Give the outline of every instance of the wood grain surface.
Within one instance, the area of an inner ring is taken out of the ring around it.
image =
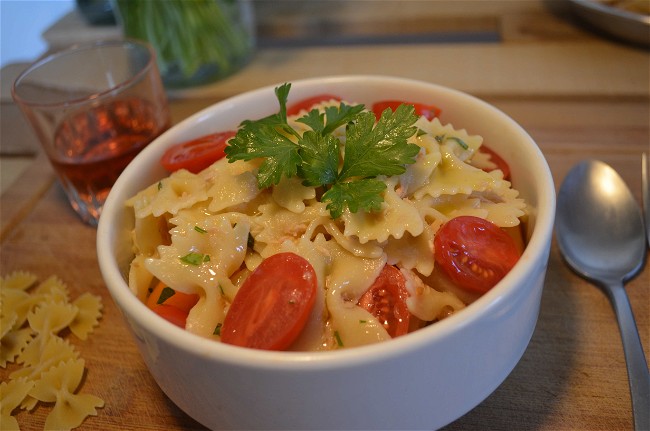
[[[250,65],[239,74],[212,86],[175,95],[170,101],[174,123],[223,98],[275,82],[334,73],[375,72],[426,80],[456,87],[482,97],[518,121],[538,143],[551,168],[557,189],[571,166],[586,158],[597,158],[614,166],[641,202],[641,153],[650,151],[648,52],[570,26],[570,19],[557,19],[541,2],[509,9],[500,1],[490,28],[504,23],[509,36],[498,43],[422,43],[415,45],[360,45],[278,48],[261,49]],[[570,271],[564,263],[553,241],[537,328],[522,359],[504,383],[480,405],[444,429],[451,430],[633,430],[628,382],[622,347],[615,316],[605,294]],[[175,406],[157,386],[142,361],[123,318],[110,297],[99,272],[95,248],[95,229],[82,224],[69,206],[44,157],[40,156],[2,195],[0,202],[0,268],[3,276],[15,270],[31,271],[43,279],[54,273],[68,283],[73,297],[87,290],[102,297],[105,311],[100,325],[85,343],[69,337],[86,360],[87,370],[82,390],[106,400],[97,416],[88,418],[79,430],[199,430],[204,429]],[[650,270],[647,263],[642,273],[626,285],[646,355],[650,358]],[[41,430],[49,408],[39,407],[33,413],[20,412],[17,417],[22,430]],[[543,31],[534,26],[527,36],[523,30],[535,15],[553,24]],[[474,19],[467,24],[473,30],[483,21]],[[13,368],[0,371],[3,381]]]

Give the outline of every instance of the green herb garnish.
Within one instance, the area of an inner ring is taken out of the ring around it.
[[[225,150],[228,161],[263,159],[257,174],[258,187],[266,188],[279,183],[283,177],[300,177],[306,186],[323,187],[324,192],[321,198],[333,218],[339,218],[346,209],[352,212],[363,211],[378,211],[383,201],[382,194],[386,187],[385,183],[375,178],[381,175],[390,176],[404,173],[408,164],[413,164],[421,148],[415,144],[410,144],[406,141],[416,133],[414,109],[411,105],[401,105],[393,112],[387,109],[377,122],[374,113],[365,110],[363,105],[349,106],[345,104],[325,108],[324,113],[314,109],[297,120],[311,128],[301,135],[287,123],[286,104],[291,84],[284,84],[274,90],[280,106],[279,112],[256,121],[244,121],[236,135],[229,143]],[[345,145],[332,133],[344,124],[346,128]]]
[[[198,266],[206,262],[210,262],[210,255],[192,252],[186,255],[181,257],[180,260],[185,263],[191,265]]]
[[[445,135],[437,135],[439,136],[435,136],[435,140],[440,144],[444,143],[446,140],[450,139],[454,141],[466,151],[469,147],[463,140],[457,137],[453,136],[448,137]]]
[[[157,299],[157,304],[161,304],[165,302],[167,299],[171,297],[176,293],[175,290],[170,287],[164,287],[158,300]]]
[[[203,234],[208,232],[206,230],[198,226],[194,226],[194,230],[198,232]]]
[[[214,332],[213,330],[213,335],[221,336],[220,335],[221,330],[222,326],[222,323],[218,323],[216,326]]]
[[[343,347],[343,342],[339,335],[338,331],[334,331],[334,336],[338,347]]]

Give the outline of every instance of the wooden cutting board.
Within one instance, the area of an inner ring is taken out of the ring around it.
[[[615,318],[606,297],[596,288],[575,276],[563,263],[554,244],[551,255],[538,326],[527,351],[511,375],[485,402],[450,426],[448,430],[521,429],[631,429],[630,403],[624,359]],[[96,416],[88,419],[80,429],[99,430],[147,429],[151,430],[202,429],[199,425],[173,405],[157,387],[141,359],[121,314],[112,301],[101,278],[96,258],[95,243],[96,230],[81,223],[69,207],[44,158],[40,158],[2,198],[3,235],[0,258],[3,275],[15,270],[31,271],[43,279],[55,273],[68,284],[73,298],[85,291],[101,296],[105,313],[97,330],[85,343],[68,336],[86,362],[88,371],[81,391],[102,397],[106,403]],[[613,165],[631,186],[636,197],[640,199],[640,155],[648,143],[647,102],[637,100],[530,100],[495,98],[490,101],[516,118],[538,142],[550,165],[557,185],[574,163],[588,155],[597,157]],[[649,302],[650,270],[646,270],[629,284],[628,290],[646,352],[650,357],[650,323]],[[39,407],[33,413],[20,412],[18,418],[24,430],[41,430],[49,407]],[[174,101],[178,110],[193,106]],[[7,370],[0,372],[5,379]]]

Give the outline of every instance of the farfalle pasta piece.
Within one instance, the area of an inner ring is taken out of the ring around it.
[[[327,293],[325,299],[331,323],[342,345],[349,347],[359,346],[384,341],[391,338],[378,319],[363,308],[356,305],[361,296],[366,292],[380,273],[386,263],[385,258],[371,259],[361,258],[353,256],[343,249],[339,249],[339,255],[333,261],[329,276]]]
[[[433,321],[441,319],[447,315],[458,311],[465,308],[465,304],[454,294],[450,292],[440,292],[425,284],[415,272],[405,269],[400,269],[405,278],[405,284],[409,295],[406,301],[409,311],[418,318],[424,321]]]
[[[401,238],[389,238],[384,248],[387,258],[387,263],[391,265],[395,265],[401,268],[414,269],[425,276],[431,274],[434,268],[433,241],[435,232],[431,225],[425,224],[422,234],[415,237],[407,233]]]
[[[17,408],[32,389],[34,385],[34,382],[24,378],[23,378],[0,382],[0,428],[3,430],[19,430],[20,428],[16,419],[12,416],[12,412]]]
[[[2,337],[0,347],[1,345],[0,354],[0,366],[4,368],[6,367],[8,363],[13,363],[20,354],[21,354],[32,339],[33,331],[29,328],[22,328],[20,329],[15,329],[10,331]]]
[[[33,348],[34,350],[27,349],[24,351],[29,352],[29,356],[25,358],[24,366],[10,374],[10,378],[27,378],[31,380],[37,380],[43,372],[63,361],[71,359],[75,359],[79,357],[79,352],[66,340],[54,335],[50,335],[46,342],[40,348],[41,343],[36,338],[29,343],[28,348]]]
[[[67,285],[61,279],[56,276],[51,276],[34,288],[34,292],[31,294],[36,297],[39,302],[54,302],[67,303],[69,300],[69,290]]]
[[[199,220],[194,217],[184,218],[185,211],[169,221],[177,225],[171,232],[172,244],[168,246],[159,246],[159,257],[145,259],[144,264],[148,271],[165,284],[185,293],[200,293],[200,290],[215,287],[215,275],[230,276],[242,263],[246,253],[250,229],[247,217],[234,217],[227,213]],[[205,260],[196,265],[188,262],[184,257],[191,256],[202,256]]]
[[[382,256],[384,252],[380,244],[376,241],[369,241],[365,243],[361,243],[357,237],[344,235],[344,234],[340,225],[331,220],[324,224],[324,227],[327,233],[343,248],[355,256],[367,258],[377,258]]]
[[[77,314],[69,324],[69,328],[73,334],[82,340],[86,340],[88,336],[94,329],[99,324],[99,320],[101,316],[102,306],[101,298],[86,292],[75,299],[72,304],[78,309]]]
[[[399,239],[407,232],[415,237],[421,234],[424,228],[424,223],[417,209],[410,200],[401,198],[394,188],[394,180],[389,180],[384,195],[384,201],[379,212],[370,213],[360,211],[353,214],[346,210],[341,217],[345,225],[344,236],[356,236],[362,244],[372,240],[383,243],[390,237]]]
[[[188,331],[201,336],[208,337],[214,336],[217,326],[223,322],[225,315],[224,308],[225,302],[219,287],[220,283],[218,282],[214,285],[204,289],[197,304],[191,309],[187,317],[185,329]]]
[[[169,241],[167,217],[163,216],[157,217],[151,215],[144,217],[135,219],[135,226],[132,235],[134,252],[141,256],[152,256],[156,254],[156,249],[158,245],[166,243]]]
[[[261,191],[258,186],[255,165],[251,163],[240,161],[230,164],[225,158],[218,161],[205,171],[200,174],[203,178],[207,176],[210,184],[211,184],[207,190],[207,196],[211,199],[207,209],[212,212],[216,213],[253,200]]]
[[[147,188],[128,200],[126,204],[133,207],[137,217],[141,218],[151,215],[158,217],[166,213],[177,214],[179,210],[193,206],[195,203],[207,200],[206,183],[202,178],[185,170],[181,169]]]
[[[442,157],[439,145],[431,135],[423,135],[416,140],[421,149],[416,158],[415,163],[407,166],[405,173],[399,176],[399,192],[401,196],[406,196],[411,194],[416,190],[429,183],[432,174],[441,161]]]
[[[78,312],[78,308],[74,304],[53,302],[55,303],[42,303],[29,313],[27,318],[31,327],[39,334],[46,333],[57,334],[63,329],[67,327],[75,318]]]
[[[41,379],[35,383],[34,387],[29,392],[30,396],[42,402],[55,402],[54,407],[47,417],[44,426],[46,430],[69,430],[77,427],[90,415],[97,415],[97,408],[104,407],[104,400],[93,395],[76,392],[84,376],[85,363],[83,359],[70,359],[50,369],[42,375]]]
[[[301,213],[306,209],[305,201],[313,200],[316,196],[316,192],[315,187],[304,186],[299,178],[284,178],[272,189],[272,199],[280,206],[287,209],[292,212],[297,213]]]
[[[33,274],[28,272],[22,271],[16,271],[5,277],[0,277],[0,286],[2,290],[7,289],[13,289],[26,290],[33,286],[36,282],[38,278]]]
[[[457,142],[448,142],[440,146],[442,157],[441,162],[433,172],[429,183],[414,191],[413,195],[415,199],[420,199],[426,195],[437,197],[444,195],[464,194],[469,195],[476,191],[494,190],[500,187],[505,180],[501,179],[499,174],[492,174],[472,166],[466,163],[456,155]]]
[[[3,289],[0,293],[1,300],[0,311],[0,315],[5,316],[12,321],[11,327],[3,327],[2,332],[19,328],[24,324],[31,309],[38,301],[38,300],[25,291],[18,289]],[[12,314],[16,317],[11,317]]]
[[[420,117],[415,124],[421,130],[427,132],[428,136],[433,138],[438,144],[451,144],[454,153],[462,162],[470,160],[483,142],[482,136],[478,135],[469,135],[465,129],[457,129],[451,124],[442,124],[438,117],[428,120],[424,117]]]
[[[261,244],[276,246],[288,239],[296,239],[302,236],[307,230],[313,220],[322,220],[323,222],[330,217],[325,205],[321,203],[317,203],[307,206],[304,211],[300,213],[296,213],[285,208],[277,204],[273,199],[267,203],[259,206],[259,215],[252,219],[251,230],[256,242],[255,247],[259,252],[263,247]]]
[[[2,289],[0,293],[0,316],[2,327],[0,362],[4,368],[10,362],[16,361],[21,367],[9,373],[9,380],[2,383],[2,413],[0,429],[18,429],[19,422],[10,414],[19,406],[22,410],[32,411],[40,401],[29,393],[36,384],[40,385],[41,389],[46,389],[48,380],[43,381],[42,377],[59,365],[79,358],[79,352],[66,340],[56,335],[67,328],[84,340],[97,324],[101,315],[101,298],[87,293],[82,294],[73,303],[69,303],[69,293],[67,285],[58,277],[52,276],[37,285],[37,276],[24,272],[16,272],[10,276],[2,278]],[[97,414],[83,406],[75,409],[82,414],[73,415],[73,422],[60,421],[59,417],[71,417],[60,411],[66,411],[69,407],[61,404],[44,429],[68,429],[73,426],[78,426],[88,414]],[[90,399],[90,404],[103,405],[103,401],[93,396],[84,396],[79,398],[75,395],[75,400]],[[64,373],[77,370],[70,367],[66,367]],[[83,376],[83,361],[81,371]],[[69,402],[68,396],[64,401]]]

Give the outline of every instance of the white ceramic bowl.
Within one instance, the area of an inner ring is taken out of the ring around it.
[[[369,104],[379,99],[397,99],[435,104],[443,109],[442,120],[481,136],[511,165],[513,184],[533,209],[528,226],[528,245],[520,261],[497,286],[461,312],[412,334],[379,344],[330,352],[274,352],[240,348],[203,339],[172,325],[148,310],[130,291],[125,280],[131,248],[128,232],[133,222],[124,205],[126,199],[166,174],[157,161],[168,146],[208,133],[235,128],[244,118],[260,118],[278,110],[273,86],[248,92],[211,106],[175,126],[142,151],[118,179],[105,204],[99,224],[97,242],[100,267],[110,293],[129,324],[142,355],[157,383],[172,401],[197,421],[214,429],[434,429],[450,423],[476,406],[498,387],[517,364],[529,343],[537,320],[551,240],[555,206],[554,183],[545,159],[532,138],[508,116],[490,105],[464,93],[428,83],[380,76],[337,76],[292,82],[290,101],[321,93],[337,94],[350,101]]]

